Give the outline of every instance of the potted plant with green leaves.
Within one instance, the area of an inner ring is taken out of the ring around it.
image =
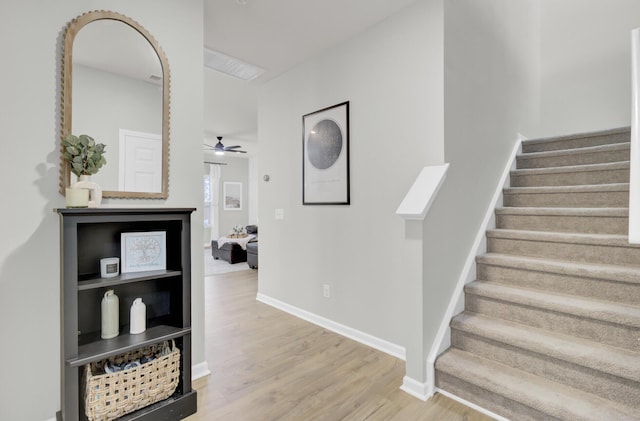
[[[105,153],[105,145],[101,143],[96,143],[92,137],[84,134],[78,136],[70,134],[62,140],[63,152],[63,158],[69,163],[71,172],[77,176],[79,181],[75,183],[66,191],[68,207],[98,207],[102,199],[102,190],[98,184],[90,180],[90,176],[95,174],[106,164]]]
[[[106,159],[104,158],[105,150],[105,145],[101,143],[96,143],[92,137],[84,134],[77,136],[71,134],[62,140],[62,145],[64,149],[63,155],[64,159],[68,161],[71,167],[71,171],[78,177],[84,176],[89,176],[97,173],[100,168],[106,164]]]

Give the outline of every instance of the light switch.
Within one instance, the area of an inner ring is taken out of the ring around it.
[[[284,220],[284,209],[280,208],[276,208],[278,209],[275,209],[275,219],[278,220]]]

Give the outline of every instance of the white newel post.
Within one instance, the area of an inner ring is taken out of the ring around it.
[[[420,226],[407,230],[405,224],[405,232],[410,231],[420,231],[420,237],[413,237],[411,242],[407,239],[405,252],[407,256],[416,251],[420,254],[419,260],[411,262],[411,272],[416,276],[409,281],[418,283],[416,290],[420,290],[421,314],[422,312],[423,264],[423,252],[422,225],[430,208],[445,180],[450,164],[444,164],[424,167],[396,210],[396,214],[404,219],[406,224],[416,224]],[[408,343],[406,349],[407,373],[404,377],[401,390],[421,400],[426,400],[434,394],[435,390],[433,361],[430,365],[427,356],[427,350],[422,339],[423,331],[415,333],[415,337],[420,339],[416,342]],[[422,370],[422,378],[416,378],[416,369]],[[408,374],[410,364],[413,368],[412,377]],[[419,249],[416,248],[415,242],[419,242]],[[422,329],[422,322],[416,328]]]
[[[630,166],[629,207],[629,243],[640,243],[640,147],[639,143],[640,113],[640,38],[640,28],[632,30],[631,34],[632,58],[632,89],[631,96],[632,100],[631,125],[631,135]]]

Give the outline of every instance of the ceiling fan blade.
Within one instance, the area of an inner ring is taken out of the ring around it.
[[[203,144],[206,146],[210,148],[217,153],[220,152],[231,152],[246,153],[246,151],[239,150],[237,149],[243,147],[239,145],[230,146],[226,147],[222,144],[221,139],[222,141],[222,136],[217,136],[218,141],[215,146],[207,145],[209,144]]]

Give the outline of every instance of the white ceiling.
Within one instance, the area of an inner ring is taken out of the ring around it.
[[[204,0],[204,46],[266,69],[263,75],[249,82],[205,68],[204,93],[204,143],[215,144],[217,136],[223,136],[224,146],[241,145],[249,154],[227,154],[238,157],[255,155],[257,148],[257,122],[258,92],[260,85],[383,20],[416,0]],[[101,21],[85,27],[79,33],[74,43],[74,61],[149,81],[150,76],[159,74],[159,61],[149,44],[131,28],[116,21]],[[112,46],[113,54],[103,48],[96,50],[95,45]],[[94,43],[105,38],[110,41]],[[122,66],[136,62],[135,66]]]
[[[251,153],[255,153],[257,141],[257,91],[260,85],[325,50],[344,41],[402,9],[416,0],[204,0],[204,46],[266,69],[262,76],[250,82],[243,81],[205,68],[205,102],[204,111],[205,143],[211,143],[216,136],[224,136],[223,142],[226,146],[241,145]]]

